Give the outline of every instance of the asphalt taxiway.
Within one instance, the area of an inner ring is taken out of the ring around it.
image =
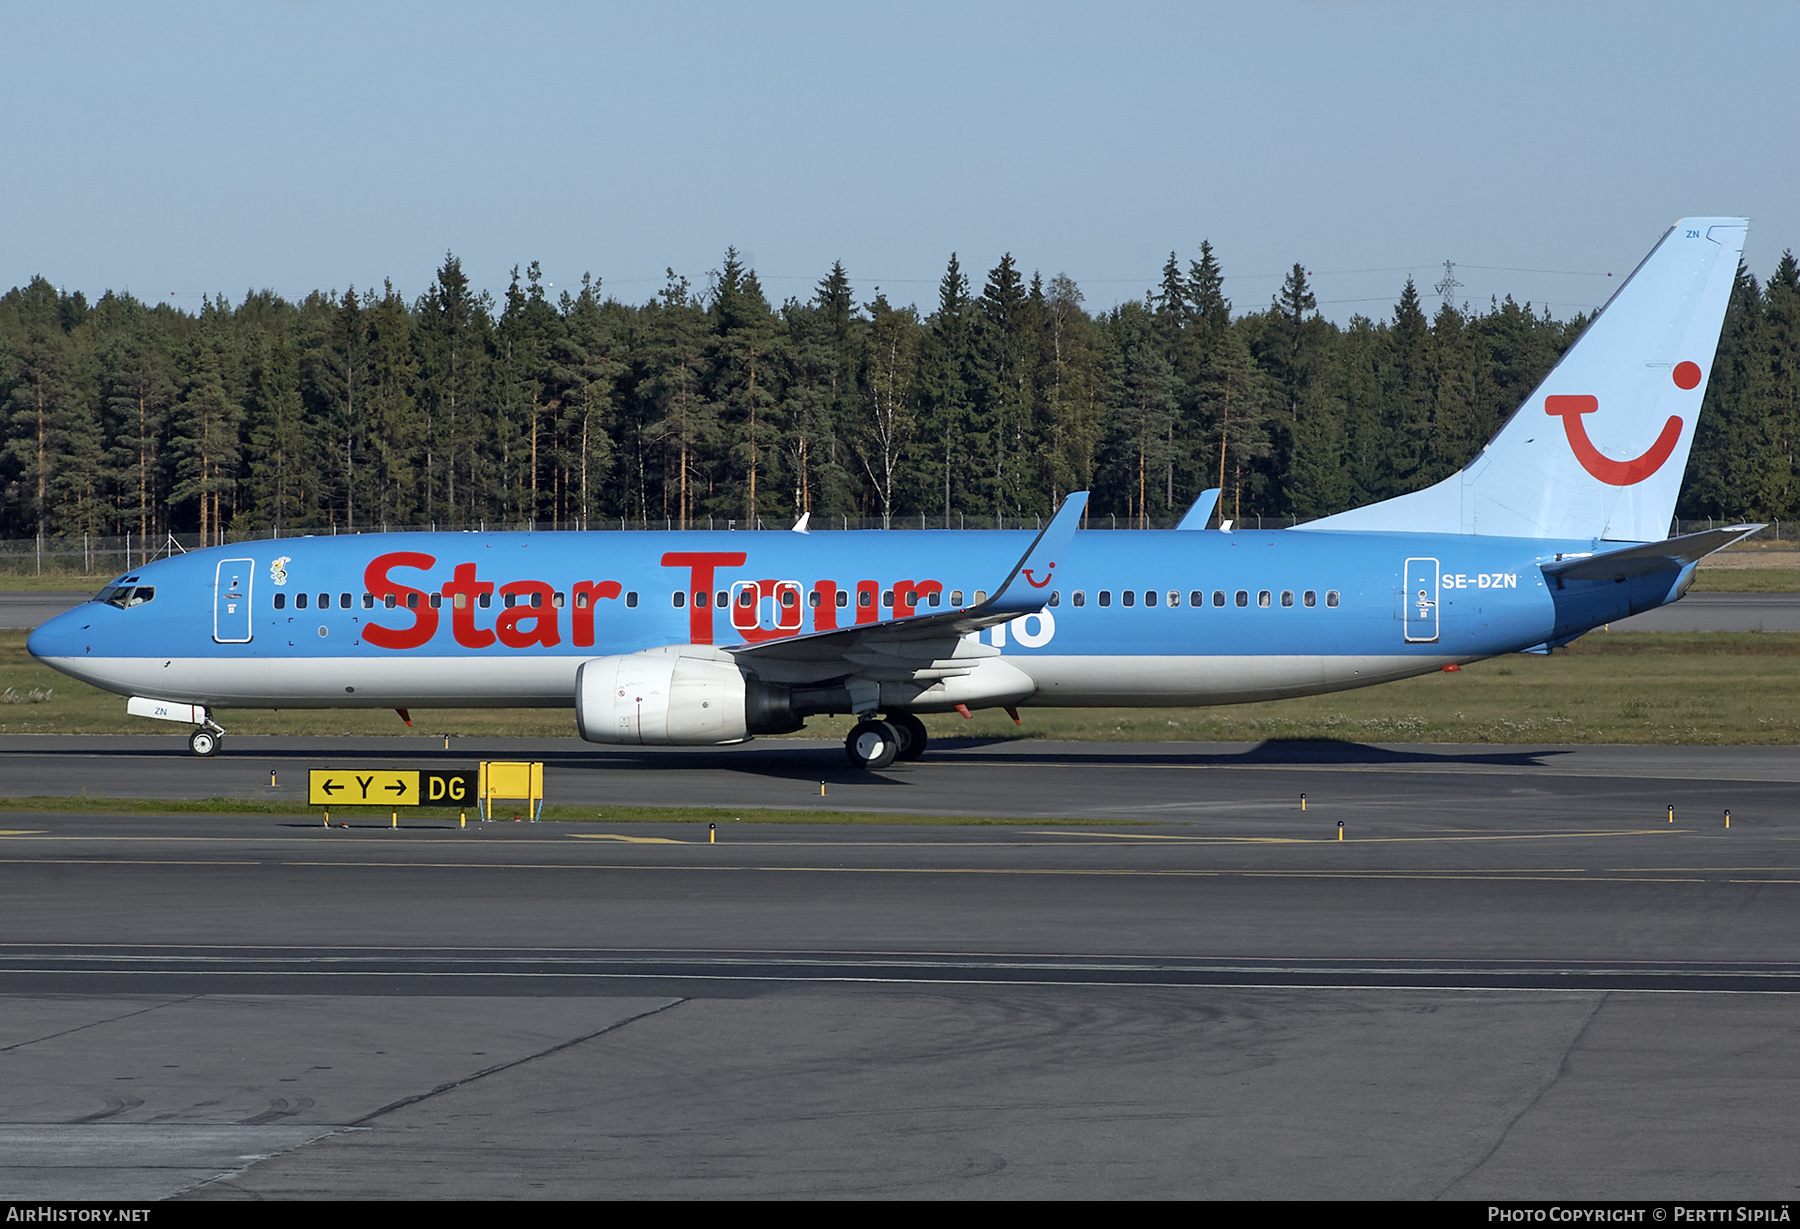
[[[851,773],[833,744],[773,741],[719,752],[614,750],[560,740],[461,740],[233,739],[217,760],[193,761],[173,738],[0,737],[0,770],[10,794],[292,797],[307,766],[460,767],[477,758],[543,758],[553,799],[592,806],[584,822],[457,824],[442,811],[326,828],[309,815],[0,813],[0,1188],[17,1197],[1160,1196],[1786,1198],[1791,1192],[1800,1055],[1800,754],[1795,749],[960,743],[879,775]],[[1004,818],[987,824],[719,824],[608,823],[605,807],[628,804],[803,808]]]

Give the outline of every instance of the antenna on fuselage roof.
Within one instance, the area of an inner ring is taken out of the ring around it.
[[[174,552],[187,553],[186,548],[179,543],[171,531],[167,533],[165,542],[154,555],[143,563],[152,562],[165,556],[172,557]]]

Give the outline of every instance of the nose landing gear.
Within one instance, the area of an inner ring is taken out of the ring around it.
[[[209,757],[217,753],[220,745],[220,737],[214,730],[203,727],[193,731],[189,740],[190,751],[197,757]]]

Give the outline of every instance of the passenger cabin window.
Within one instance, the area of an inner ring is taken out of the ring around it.
[[[364,609],[372,609],[374,605],[374,595],[369,592],[363,592],[361,603]]]
[[[1127,590],[1121,592],[1121,601],[1123,606],[1128,607],[1132,607],[1136,599],[1136,595],[1134,591]]]
[[[1072,594],[1072,605],[1076,607],[1084,607],[1086,599],[1085,591],[1076,590]]]
[[[868,607],[872,605],[873,601],[873,595],[870,591],[864,590],[859,592],[858,597],[858,605],[861,607]]]
[[[1271,606],[1271,591],[1259,591],[1257,599],[1257,605],[1261,608],[1267,608]]]
[[[686,595],[684,591],[674,591],[671,596],[672,606],[678,609],[685,607]],[[509,606],[510,604],[510,594],[509,596]]]
[[[1190,593],[1189,598],[1189,605],[1195,607],[1200,607],[1204,605],[1205,597],[1203,591],[1195,590]]]
[[[1281,605],[1284,607],[1292,607],[1294,604],[1294,595],[1293,591],[1284,590],[1281,594]]]
[[[1167,596],[1168,600],[1169,607],[1179,607],[1180,603],[1180,595],[1178,591],[1169,591]]]
[[[714,605],[718,608],[723,609],[729,606],[729,595],[727,591],[718,591],[715,595]]]
[[[927,601],[930,606],[935,607],[940,606],[941,593],[937,590],[933,590],[928,594]],[[1051,603],[1054,607],[1056,603],[1056,595],[1053,591]]]
[[[394,609],[398,604],[397,594],[392,593],[388,593],[383,596],[383,604],[386,609]]]
[[[478,598],[478,605],[482,608],[490,608],[493,596],[489,593],[481,593]]]
[[[533,592],[530,596],[530,606],[534,608],[541,608],[543,605],[543,594],[540,592]]]
[[[1248,591],[1240,590],[1235,592],[1235,605],[1240,608],[1244,608],[1248,606]]]
[[[1315,607],[1317,602],[1317,596],[1316,591],[1310,590],[1304,591],[1302,598],[1303,605],[1308,608]]]
[[[882,594],[882,606],[890,608],[894,606],[894,590],[885,590]]]
[[[340,594],[340,608],[347,610],[352,608],[353,604],[352,594],[346,592]]]
[[[295,595],[295,609],[299,610],[303,610],[308,608],[310,594],[302,592]]]
[[[555,591],[552,595],[551,602],[553,607],[559,609],[565,605],[565,595],[560,591]],[[702,601],[701,605],[705,605]]]
[[[286,607],[286,594],[278,592],[274,594],[273,603],[274,609],[281,610]]]
[[[329,609],[331,604],[329,593],[322,593],[318,595],[318,600],[317,604],[319,609]]]
[[[950,598],[951,606],[960,607],[964,605],[963,592],[959,589],[951,592]]]
[[[1049,598],[1047,605],[1052,608],[1060,606],[1060,591],[1053,590]],[[933,600],[931,604],[935,605],[936,594],[932,593]]]
[[[1158,603],[1158,595],[1157,591],[1146,591],[1144,594],[1144,605],[1147,607],[1155,607]]]
[[[467,608],[469,595],[465,592],[457,592],[453,598],[453,608],[459,610]],[[579,600],[577,604],[581,604]]]
[[[578,609],[586,609],[589,604],[589,593],[582,591],[578,591],[575,596],[575,607]],[[464,604],[464,595],[459,594],[457,600],[459,608]]]
[[[626,594],[626,606],[629,608],[635,608],[638,604],[638,595],[636,591],[628,591]],[[485,606],[486,602],[484,597],[483,603]]]
[[[780,597],[781,605],[785,608],[794,608],[797,604],[797,596],[794,590],[790,588],[782,590]]]
[[[987,591],[980,590],[974,591],[974,604],[979,605],[987,600]]]
[[[1226,595],[1224,591],[1220,590],[1213,591],[1212,603],[1214,607],[1224,607],[1226,604]]]
[[[406,604],[409,609],[417,609],[419,605],[419,599],[420,595],[415,591],[407,595]]]
[[[439,609],[442,605],[442,593],[435,592],[429,595],[429,604],[432,609]]]
[[[1106,590],[1101,590],[1098,594],[1098,605],[1102,607],[1110,607],[1111,603],[1111,592]]]
[[[1326,596],[1326,606],[1334,608],[1339,605],[1339,592],[1335,590],[1329,590]]]
[[[847,607],[849,594],[845,591],[840,589],[835,593],[835,605],[840,608]]]

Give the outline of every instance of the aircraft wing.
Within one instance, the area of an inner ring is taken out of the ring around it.
[[[876,680],[922,681],[970,672],[976,658],[997,656],[998,650],[964,641],[963,636],[1046,608],[1055,568],[1066,555],[1086,507],[1088,492],[1070,494],[987,600],[964,609],[905,617],[729,648],[734,657],[767,673],[819,677],[855,675]]]
[[[1618,581],[1659,571],[1677,571],[1760,530],[1764,524],[1752,523],[1714,529],[1612,551],[1587,555],[1564,555],[1540,565],[1544,574],[1549,579]]]

